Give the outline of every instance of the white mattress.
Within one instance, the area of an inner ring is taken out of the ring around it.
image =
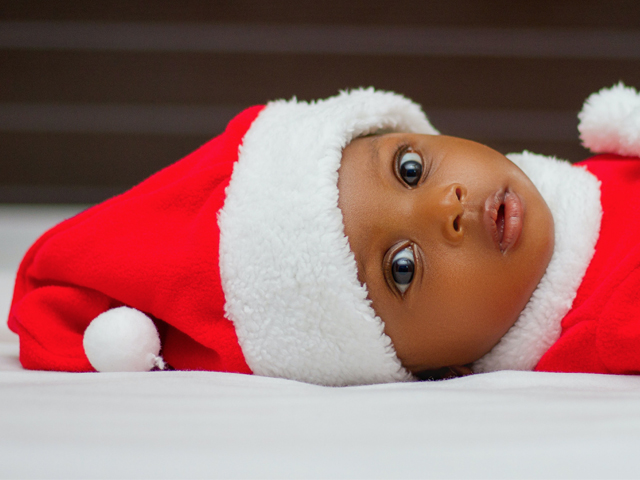
[[[0,329],[0,478],[328,478],[621,478],[640,477],[640,382],[638,377],[520,372],[499,372],[440,382],[329,388],[278,379],[205,372],[163,372],[103,374],[79,374],[25,371],[19,366],[17,339],[2,325]],[[0,207],[0,313],[6,318],[15,270],[20,256],[39,232],[75,210],[50,208]]]

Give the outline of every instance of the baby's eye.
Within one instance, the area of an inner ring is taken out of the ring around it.
[[[398,173],[402,180],[409,186],[416,186],[422,176],[423,168],[422,159],[419,154],[409,151],[400,154],[398,161]]]
[[[413,277],[415,266],[415,262],[412,248],[408,247],[396,253],[392,260],[391,269],[392,277],[398,289],[403,294],[409,287]]]

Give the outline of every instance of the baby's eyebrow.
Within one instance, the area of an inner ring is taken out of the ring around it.
[[[374,167],[379,164],[380,158],[380,150],[379,141],[381,137],[380,135],[376,135],[370,143],[371,155],[369,159],[370,167]]]

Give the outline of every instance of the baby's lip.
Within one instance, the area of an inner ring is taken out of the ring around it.
[[[519,238],[523,228],[524,212],[524,208],[521,200],[518,195],[508,189],[501,189],[488,197],[485,203],[484,215],[483,217],[486,229],[497,248],[503,254],[513,247]]]

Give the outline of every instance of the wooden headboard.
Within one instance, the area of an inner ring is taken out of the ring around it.
[[[222,130],[227,121],[242,108],[277,98],[311,99],[333,95],[341,89],[368,86],[400,92],[422,104],[433,123],[442,133],[472,138],[506,153],[525,149],[577,161],[589,155],[578,143],[576,115],[588,94],[620,81],[640,87],[640,1],[597,1],[401,1],[276,0],[264,1],[29,0],[0,2],[0,202],[93,203],[120,192],[164,166],[174,162]]]

